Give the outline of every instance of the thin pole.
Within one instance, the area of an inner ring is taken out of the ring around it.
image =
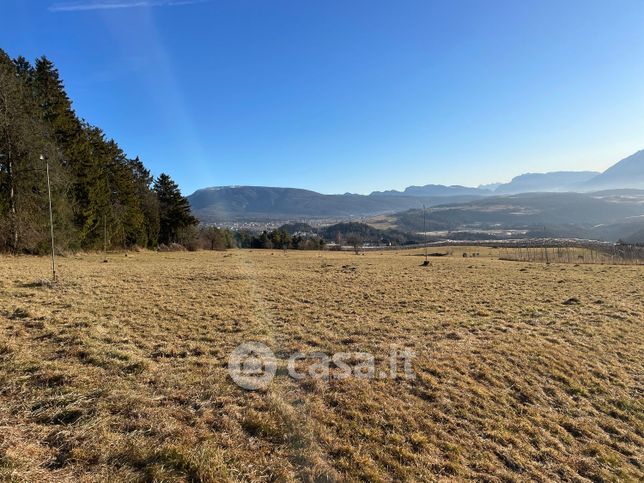
[[[424,204],[423,206],[423,223],[424,229],[423,229],[425,241],[425,248],[424,252],[425,256],[425,263],[429,262],[428,261],[427,246],[427,240],[426,219],[426,209]]]
[[[46,165],[47,181],[49,204],[50,230],[51,240],[51,247],[52,269],[53,281],[56,282],[56,274],[55,251],[53,221],[52,203],[51,196],[50,180],[49,171],[49,165],[47,161]],[[43,159],[43,156],[40,157]]]

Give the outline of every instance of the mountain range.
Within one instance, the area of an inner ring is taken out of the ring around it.
[[[559,172],[539,173],[529,173],[518,176],[514,178],[508,183],[499,185],[494,191],[494,194],[511,194],[531,192],[553,192],[580,191],[578,188],[602,173],[591,171],[557,171]]]
[[[463,202],[480,199],[482,195],[457,194],[449,196],[425,196],[376,194],[366,195],[353,194],[327,195],[304,189],[254,186],[237,186],[205,188],[197,191],[188,197],[194,214],[204,223],[230,221],[265,220],[279,220],[309,218],[327,219],[359,217],[388,213],[426,206],[433,206],[447,202]]]
[[[421,186],[409,186],[402,192],[397,190],[377,191],[372,192],[369,196],[411,196],[432,197],[437,196],[441,197],[446,196],[483,196],[493,194],[492,190],[481,188],[467,187],[459,185],[453,185],[449,186],[432,184]]]
[[[549,224],[554,231],[571,236],[585,237],[594,235],[598,238],[611,239],[624,234],[636,233],[644,228],[644,190],[644,168],[644,149],[620,161],[602,173],[590,171],[564,171],[545,173],[530,173],[515,177],[509,183],[476,187],[435,185],[411,186],[402,191],[390,190],[363,195],[350,193],[327,195],[304,189],[257,186],[227,186],[200,189],[188,197],[194,214],[204,223],[243,221],[267,221],[304,219],[324,221],[383,216],[400,229],[419,229],[408,222],[424,206],[428,208],[432,223],[438,229],[471,228],[518,228],[528,229]]]
[[[432,184],[421,186],[410,186],[401,192],[394,190],[373,193],[371,194],[396,195],[427,196],[478,195],[486,196],[535,192],[585,192],[614,189],[644,189],[644,149],[620,161],[602,173],[594,171],[560,171],[544,173],[528,173],[517,176],[507,183],[495,183],[480,186],[476,188],[457,185],[448,186]]]

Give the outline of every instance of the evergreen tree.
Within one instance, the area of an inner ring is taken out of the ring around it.
[[[154,188],[159,204],[159,217],[160,221],[159,242],[164,244],[175,243],[178,241],[181,230],[198,224],[198,220],[192,215],[188,200],[181,193],[177,184],[166,174],[162,173],[156,180],[154,184]]]
[[[0,248],[16,251],[38,252],[46,249],[48,237],[48,196],[46,188],[45,164],[41,156],[47,158],[51,168],[51,176],[53,181],[52,200],[56,221],[60,224],[61,234],[66,234],[68,215],[65,196],[66,184],[66,173],[60,164],[55,144],[48,136],[46,127],[39,115],[39,107],[34,101],[30,78],[31,68],[25,60],[11,61],[4,52],[0,51],[0,237]]]
[[[138,195],[135,179],[128,160],[123,152],[112,139],[107,144],[109,154],[108,175],[108,185],[110,193],[110,199],[109,214],[113,220],[112,227],[115,232],[119,244],[125,247],[136,245],[144,246],[148,243],[144,223],[144,216]]]
[[[154,179],[150,172],[143,164],[137,156],[135,159],[129,160],[129,166],[133,174],[135,184],[140,205],[144,220],[143,222],[147,247],[151,248],[155,248],[158,243],[160,225],[159,212],[159,203],[156,195],[152,188]]]
[[[73,111],[71,102],[66,93],[58,71],[50,60],[44,56],[36,60],[33,76],[35,95],[40,107],[43,119],[50,125],[54,138],[62,149],[66,162],[72,158],[73,146],[79,139],[81,124]]]

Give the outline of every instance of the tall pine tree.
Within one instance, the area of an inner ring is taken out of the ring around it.
[[[39,107],[33,96],[31,69],[23,58],[13,62],[4,52],[0,50],[0,247],[16,252],[20,251],[35,252],[44,251],[47,245],[48,223],[47,211],[48,199],[46,187],[45,164],[40,156],[46,157],[50,165],[52,178],[55,182],[52,197],[56,221],[60,224],[61,233],[66,236],[68,225],[68,213],[65,195],[66,185],[66,173],[60,162],[54,141],[50,138],[45,123],[41,120]]]
[[[178,242],[182,230],[197,225],[198,221],[191,213],[189,202],[181,193],[177,184],[167,174],[163,173],[155,181],[154,188],[159,204],[160,223],[159,242],[165,244]]]

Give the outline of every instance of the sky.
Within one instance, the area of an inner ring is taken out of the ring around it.
[[[155,175],[167,171],[187,194],[206,186],[253,185],[300,187],[327,193],[360,193],[433,183],[470,185],[507,181],[520,173],[560,170],[601,170],[644,147],[644,0],[452,0],[213,0],[0,0],[0,45],[10,56],[49,57],[59,70],[78,115],[101,128],[131,156],[139,156]]]

